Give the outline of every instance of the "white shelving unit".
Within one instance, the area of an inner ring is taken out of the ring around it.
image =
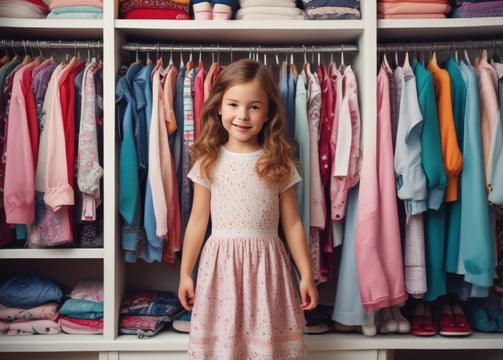
[[[105,290],[104,335],[82,336],[78,335],[0,336],[0,358],[16,359],[98,359],[102,360],[153,359],[186,359],[187,335],[170,332],[164,332],[150,339],[138,339],[134,336],[120,335],[118,330],[119,310],[121,299],[125,291],[145,287],[176,290],[177,270],[162,264],[126,264],[123,259],[120,241],[118,206],[118,150],[115,131],[115,87],[117,71],[122,63],[122,45],[130,41],[152,43],[208,43],[302,45],[355,44],[360,51],[352,57],[352,64],[358,77],[363,128],[363,142],[365,149],[372,149],[375,145],[376,88],[377,44],[381,42],[419,41],[424,42],[488,39],[503,39],[503,18],[422,20],[377,20],[375,1],[361,1],[362,20],[326,21],[229,21],[123,20],[118,17],[118,1],[104,1],[104,20],[0,19],[0,39],[59,40],[95,40],[103,42],[104,75],[104,203],[105,223],[104,234],[105,244],[103,249],[0,249],[0,272],[3,277],[29,269],[33,269],[70,287],[79,279],[93,277],[103,279]],[[458,350],[477,351],[481,358],[503,356],[503,334],[489,334],[477,333],[462,339],[439,337],[419,338],[408,335],[379,335],[375,337],[338,333],[306,336],[309,360],[327,359],[350,360],[370,359],[389,360],[396,358],[398,353],[409,350],[422,351],[454,351]]]

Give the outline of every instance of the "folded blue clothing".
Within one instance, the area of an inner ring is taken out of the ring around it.
[[[82,299],[68,298],[63,304],[59,310],[60,314],[76,318],[85,319],[99,319],[103,318],[104,306],[102,302],[100,302]]]
[[[139,315],[162,316],[168,316],[173,317],[179,314],[182,309],[182,307],[176,294],[170,291],[143,291],[126,295],[122,301],[120,313],[124,315]]]
[[[52,281],[38,276],[34,274],[22,274],[9,279],[0,286],[0,304],[10,307],[27,308],[34,307],[49,302],[55,302],[60,303],[63,296],[63,293],[60,287]]]
[[[103,13],[103,9],[99,7],[91,6],[87,6],[83,5],[81,6],[75,5],[77,6],[67,6],[55,8],[51,9],[51,13],[57,15],[61,14],[76,13],[98,13],[102,14]]]

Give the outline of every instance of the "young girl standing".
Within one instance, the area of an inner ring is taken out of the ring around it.
[[[192,358],[225,360],[274,359],[287,359],[300,358],[304,353],[303,338],[304,310],[315,309],[319,296],[314,283],[304,230],[297,209],[295,184],[300,181],[290,146],[286,139],[286,122],[278,87],[267,66],[253,60],[243,59],[230,64],[221,72],[201,113],[201,134],[190,149],[193,165],[188,175],[195,185],[191,214],[185,233],[182,255],[178,296],[185,309],[192,311],[188,353]],[[279,223],[300,277],[298,293],[294,286],[294,279],[287,251],[278,234]],[[191,276],[201,250],[196,287]],[[211,233],[201,252],[211,212],[212,226]]]

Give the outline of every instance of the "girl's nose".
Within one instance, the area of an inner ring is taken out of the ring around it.
[[[247,109],[243,108],[239,108],[238,113],[238,117],[241,119],[247,119],[248,115],[247,113]]]

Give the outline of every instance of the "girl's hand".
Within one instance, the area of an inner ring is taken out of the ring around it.
[[[178,297],[182,305],[187,311],[191,311],[192,309],[195,296],[194,285],[192,278],[193,277],[187,276],[180,278],[180,282],[178,292]]]
[[[313,281],[301,280],[299,286],[300,293],[301,297],[301,308],[304,310],[312,310],[317,306],[318,302],[318,291]]]

